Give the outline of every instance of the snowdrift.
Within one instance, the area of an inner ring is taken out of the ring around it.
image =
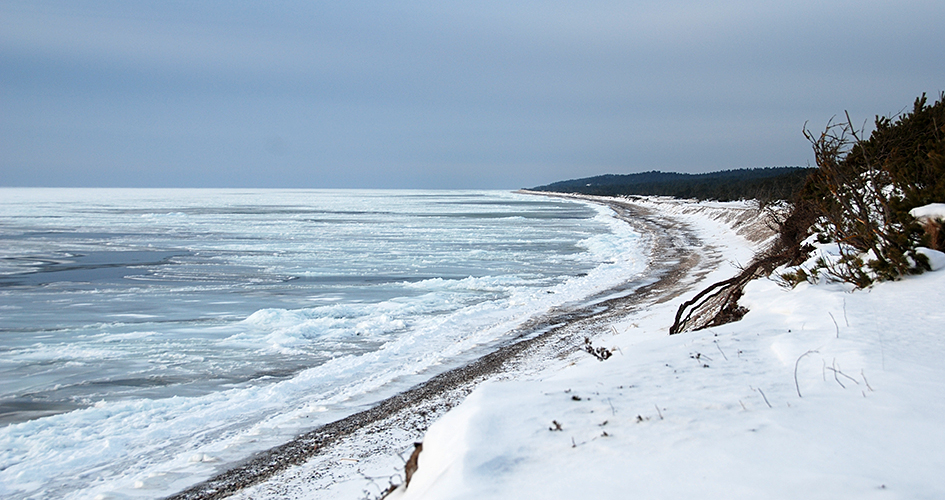
[[[854,292],[841,284],[802,285],[790,291],[767,279],[750,283],[741,302],[751,311],[740,322],[670,337],[665,334],[681,297],[613,324],[614,335],[592,340],[615,354],[603,362],[583,352],[525,379],[486,382],[428,430],[412,481],[387,497],[392,499],[553,498],[678,498],[688,494],[706,498],[945,498],[945,426],[941,425],[945,409],[945,311],[945,272],[938,271]],[[741,257],[753,244],[730,231],[719,235],[717,221],[699,209],[667,206],[708,238],[726,238],[725,250]]]

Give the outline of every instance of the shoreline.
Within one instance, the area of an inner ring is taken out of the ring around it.
[[[623,199],[527,192],[536,195],[581,199],[610,206],[617,217],[633,226],[650,241],[647,270],[626,283],[591,297],[584,305],[572,308],[558,308],[521,325],[490,352],[468,363],[435,376],[425,382],[377,403],[372,407],[303,434],[284,444],[256,454],[239,464],[168,498],[173,500],[226,498],[252,487],[267,489],[266,494],[283,495],[288,493],[286,484],[267,484],[271,479],[292,474],[293,467],[306,463],[306,477],[288,478],[305,484],[351,480],[360,476],[377,486],[359,467],[338,476],[332,465],[340,459],[358,463],[358,458],[383,454],[399,456],[403,444],[419,439],[434,420],[459,403],[483,381],[498,377],[513,377],[525,367],[533,369],[535,361],[562,358],[582,348],[584,336],[593,338],[605,331],[609,321],[669,300],[689,290],[718,265],[722,258],[700,240],[693,230],[671,216]]]

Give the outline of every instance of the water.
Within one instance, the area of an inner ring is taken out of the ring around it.
[[[256,451],[287,441],[293,435],[351,413],[461,361],[500,339],[518,324],[557,305],[579,302],[644,270],[640,237],[603,207],[579,202],[501,192],[305,190],[142,190],[0,189],[0,496],[16,498],[93,498],[155,497],[170,494]]]

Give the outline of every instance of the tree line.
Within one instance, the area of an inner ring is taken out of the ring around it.
[[[678,173],[654,171],[631,174],[611,174],[556,182],[529,189],[535,191],[562,192],[604,196],[666,196],[687,199],[726,201],[753,199],[764,201],[793,200],[803,186],[808,176],[816,169],[800,167],[771,167],[736,169],[699,174]]]

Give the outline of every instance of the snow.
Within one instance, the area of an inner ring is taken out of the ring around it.
[[[593,346],[610,348],[616,354],[603,362],[582,351],[527,378],[488,381],[429,428],[413,481],[387,498],[406,500],[505,498],[677,498],[687,494],[704,498],[945,498],[945,427],[941,423],[945,410],[945,311],[945,272],[932,272],[854,292],[846,284],[802,284],[789,291],[771,280],[752,281],[740,303],[751,310],[740,322],[674,336],[666,335],[678,305],[698,290],[622,319],[613,325],[615,334],[593,339]],[[751,244],[729,230],[720,232],[717,221],[699,213],[679,213],[680,218],[742,262]],[[702,280],[702,286],[733,274],[734,261]]]
[[[917,252],[924,255],[928,258],[931,270],[936,271],[945,268],[945,253],[940,251],[922,247],[918,247]]]
[[[750,310],[740,322],[672,336],[667,335],[678,306],[709,284],[731,277],[765,241],[761,218],[747,218],[744,204],[709,204],[653,199],[639,203],[690,228],[705,246],[701,253],[718,264],[714,271],[684,278],[688,291],[668,301],[654,303],[620,318],[604,329],[613,332],[592,338],[593,346],[614,352],[605,362],[582,351],[481,383],[462,403],[443,414],[426,430],[418,469],[407,488],[400,486],[388,500],[489,499],[681,498],[728,499],[945,498],[945,425],[945,327],[945,272],[931,272],[857,291],[842,283],[801,284],[790,290],[767,278],[750,282],[740,302]],[[334,456],[303,464],[268,482],[239,492],[234,498],[357,498],[380,498],[389,482],[398,483],[416,438],[405,425],[384,431],[401,441],[389,457],[357,455],[355,444],[344,444]],[[326,465],[330,481],[310,479]],[[363,439],[385,439],[369,429]],[[929,250],[930,262],[945,255]]]
[[[915,209],[910,210],[910,214],[917,219],[945,219],[945,203],[934,203],[923,206],[914,208]]]

